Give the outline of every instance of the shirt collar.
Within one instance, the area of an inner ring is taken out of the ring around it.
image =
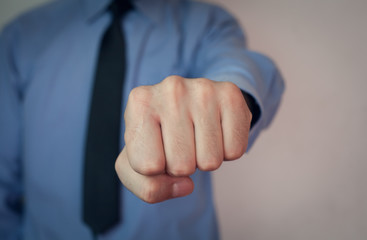
[[[155,23],[159,23],[162,19],[163,13],[163,9],[162,5],[165,0],[132,0],[132,3],[135,9],[140,12],[149,19]],[[111,0],[82,0],[82,7],[84,11],[87,20],[92,21],[102,15],[110,4]]]

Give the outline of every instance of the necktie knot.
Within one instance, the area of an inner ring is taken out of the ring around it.
[[[109,7],[109,11],[110,11],[112,15],[114,20],[118,20],[122,17],[123,17],[125,13],[129,11],[133,7],[130,0],[113,0],[113,1]]]

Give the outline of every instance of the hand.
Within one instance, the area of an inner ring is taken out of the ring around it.
[[[197,168],[203,171],[213,171],[220,167],[223,160],[232,160],[240,158],[246,151],[250,126],[252,115],[248,108],[241,91],[237,86],[229,82],[217,82],[202,78],[196,79],[188,79],[177,76],[170,76],[158,84],[151,86],[140,86],[131,91],[125,112],[125,145],[116,162],[115,167],[121,182],[132,192],[144,201],[151,203],[160,202],[172,198],[188,195],[193,191],[194,185],[189,176],[194,173]]]

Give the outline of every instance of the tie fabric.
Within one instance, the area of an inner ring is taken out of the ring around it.
[[[116,1],[110,5],[109,10],[112,15],[112,21],[103,36],[100,45],[100,49],[97,62],[93,89],[89,115],[89,121],[85,151],[83,199],[82,205],[83,207],[83,220],[91,229],[95,236],[105,232],[115,225],[120,221],[120,216],[119,181],[114,169],[114,164],[119,152],[121,112],[122,90],[126,67],[125,50],[125,43],[122,29],[120,23],[123,16],[131,7],[130,1]]]

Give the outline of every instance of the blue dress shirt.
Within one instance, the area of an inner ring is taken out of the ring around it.
[[[65,0],[53,2],[22,15],[5,27],[0,36],[0,239],[15,239],[20,236],[24,239],[92,239],[92,234],[82,220],[82,179],[87,119],[97,53],[101,38],[111,19],[106,10],[109,0]],[[246,49],[244,36],[235,19],[220,7],[186,0],[134,0],[134,11],[129,12],[122,24],[126,36],[128,65],[123,95],[123,107],[131,89],[137,86],[155,84],[172,74],[188,77],[204,77],[218,81],[231,81],[254,97],[261,110],[260,118],[250,132],[250,146],[261,130],[269,125],[279,104],[284,85],[280,75],[272,61],[262,55]],[[192,177],[195,184],[195,191],[189,196],[156,204],[147,204],[122,187],[121,223],[98,239],[218,239],[218,230],[212,197],[210,173],[198,171]],[[124,126],[121,133],[121,150],[124,145],[123,138]]]

